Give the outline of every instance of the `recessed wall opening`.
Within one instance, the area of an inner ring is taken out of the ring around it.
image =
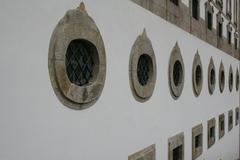
[[[224,121],[221,121],[220,124],[220,130],[223,131],[224,131]]]
[[[218,22],[218,37],[222,38],[222,30],[223,28],[222,23]]]
[[[236,91],[240,90],[239,89],[239,84],[240,82],[239,73],[237,69],[236,76]]]
[[[195,138],[195,148],[201,147],[202,145],[202,141],[201,143],[202,137],[202,135],[197,135]]]
[[[152,72],[153,68],[153,65],[151,57],[146,54],[142,54],[144,55],[141,55],[138,61],[137,74],[138,79],[139,83],[143,86],[147,85],[148,82],[151,77],[153,70]]]
[[[210,130],[210,138],[214,138],[215,136],[215,127],[211,127]]]
[[[86,40],[82,39],[77,39],[71,41],[67,49],[66,58],[66,59],[65,63],[68,77],[71,82],[72,83],[78,86],[83,86],[88,84],[92,79],[96,73],[98,67],[96,67],[98,64],[98,52],[96,46],[90,42]]]
[[[228,37],[227,35],[228,39],[228,44],[231,44],[232,35],[231,31],[228,31],[227,33]]]
[[[223,114],[222,113],[219,117],[219,139],[221,139],[225,134],[225,115]]]
[[[199,0],[192,0],[192,17],[196,19],[197,20],[199,20]]]
[[[212,119],[208,121],[208,148],[210,148],[213,144],[214,146],[215,140],[215,122],[216,124],[215,118],[212,118]]]
[[[229,87],[230,93],[232,91],[233,85],[233,74],[231,69],[230,69],[229,82]]]
[[[196,68],[196,74],[195,81],[196,79],[196,84],[199,85],[202,79],[202,70],[200,65],[199,64]]]
[[[208,21],[207,26],[210,31],[211,29],[212,31],[212,24],[213,18],[212,13],[208,11],[207,14],[207,23]]]
[[[234,47],[236,51],[238,47],[237,48],[238,44],[237,45],[238,41],[237,38],[234,38]]]
[[[172,150],[174,151],[171,153],[173,153],[172,158],[173,156],[173,160],[184,160],[182,159],[183,151],[183,146],[181,146],[183,145],[179,146]]]
[[[175,86],[179,86],[182,82],[183,72],[182,66],[180,62],[181,61],[177,61],[174,63],[173,72],[173,79]]]
[[[213,69],[211,69],[210,76],[210,81],[211,85],[214,85],[215,83],[215,70]]]
[[[170,0],[171,2],[177,6],[179,6],[179,0]]]

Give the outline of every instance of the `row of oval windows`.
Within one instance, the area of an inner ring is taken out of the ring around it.
[[[73,109],[84,109],[94,104],[100,96],[104,85],[106,73],[106,57],[104,45],[101,35],[95,23],[88,15],[82,2],[79,7],[76,9],[68,11],[64,17],[59,22],[52,35],[49,50],[49,70],[51,82],[56,95],[63,104]],[[138,36],[132,48],[130,57],[129,68],[130,85],[134,96],[137,101],[144,102],[148,100],[152,96],[156,81],[156,61],[154,51],[151,42],[147,36],[145,29],[143,34]],[[184,84],[184,79],[185,71],[180,49],[177,42],[171,53],[169,64],[169,83],[171,95],[175,99],[179,98],[182,92]],[[192,80],[194,93],[197,97],[201,93],[203,80],[201,59],[198,53],[196,53],[193,64],[192,75]],[[216,74],[213,59],[211,58],[208,69],[208,86],[210,94],[213,94],[215,88]],[[220,91],[223,92],[225,84],[225,73],[223,64],[221,63],[219,70],[219,83]],[[230,65],[229,74],[229,90],[232,91],[233,87],[233,73],[232,68]],[[239,86],[239,73],[237,68],[236,73],[236,89],[238,92]]]

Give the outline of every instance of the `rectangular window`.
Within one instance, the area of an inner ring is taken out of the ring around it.
[[[236,108],[235,111],[235,125],[238,125],[239,123],[239,108]]]
[[[211,127],[210,130],[210,138],[214,138],[215,136],[215,127]]]
[[[227,36],[228,34],[228,44],[231,44],[232,34],[229,30]]]
[[[207,26],[209,30],[212,30],[212,20],[213,16],[212,18],[212,12],[211,14],[208,10],[207,15],[207,23],[208,21]]]
[[[177,6],[179,6],[179,0],[169,0]]]
[[[214,146],[215,140],[215,124],[216,122],[214,117],[213,119],[209,120],[208,123],[208,148],[210,148],[213,144]]]
[[[223,27],[222,23],[218,22],[218,35],[221,39],[222,35],[222,31]]]
[[[182,146],[183,145],[179,146],[174,149],[173,150],[173,160],[182,160],[181,156],[182,158]]]
[[[192,17],[196,19],[197,20],[199,20],[199,4],[198,0],[192,0]]]
[[[222,113],[219,117],[219,139],[221,139],[225,134],[225,115],[223,114]]]
[[[179,133],[181,134],[178,134],[168,139],[168,151],[169,159],[167,160],[184,160],[184,133]]]
[[[237,45],[238,41],[236,37],[234,40],[234,45],[236,47],[234,47],[236,51],[238,47],[237,48],[238,44]]]

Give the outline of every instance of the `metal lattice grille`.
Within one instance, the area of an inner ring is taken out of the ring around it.
[[[210,73],[210,84],[213,85],[215,84],[215,72],[213,68]]]
[[[182,66],[180,62],[178,61],[176,61],[173,68],[173,79],[175,86],[179,86],[180,84],[181,82],[182,84],[182,78],[183,74],[182,76],[183,72],[182,74],[183,70],[182,72]]]
[[[202,71],[200,66],[198,65],[196,68],[196,73],[195,77],[196,75],[195,80],[197,85],[199,85],[202,79]]]
[[[93,51],[91,47],[95,48],[95,46],[89,42],[85,40],[73,40],[69,45],[67,50],[66,57],[66,62],[65,60],[67,72],[69,78],[71,82],[79,86],[82,86],[88,84],[90,80],[93,76],[94,66],[95,66],[93,58],[93,54],[91,52]]]
[[[150,69],[151,61],[149,56],[147,55],[141,55],[138,62],[137,73],[139,83],[144,86],[145,85],[146,85],[150,77]]]

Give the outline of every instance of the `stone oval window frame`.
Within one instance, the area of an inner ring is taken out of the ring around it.
[[[153,93],[155,87],[157,74],[156,61],[155,54],[150,40],[147,35],[145,28],[141,36],[140,34],[135,41],[131,50],[131,52],[129,62],[129,81],[132,93],[135,99],[139,102],[145,102],[150,99]],[[143,85],[139,82],[137,70],[138,70],[138,66],[139,58],[144,55],[150,56],[148,57],[151,58],[151,63],[149,79],[145,85]]]
[[[219,69],[219,85],[220,93],[223,93],[225,85],[225,78],[226,80],[225,76],[226,77],[223,63],[221,62]]]
[[[236,91],[239,91],[240,83],[240,77],[238,68],[237,67],[236,74],[236,78],[235,82],[236,86]]]
[[[231,64],[229,70],[228,83],[229,87],[229,91],[232,92],[233,86],[233,80],[234,82],[233,73],[232,67]]]
[[[177,42],[171,52],[170,61],[169,59],[168,75],[169,81],[168,79],[169,84],[170,92],[173,98],[173,99],[177,100],[181,95],[183,90],[185,78],[185,73],[184,64],[181,53],[178,43]],[[180,84],[176,84],[174,78],[174,71],[175,73],[174,69],[177,63],[181,65],[181,68],[178,74],[179,74],[178,77],[180,77],[180,81],[179,79],[178,82]]]
[[[60,21],[55,28],[50,41],[48,59],[48,65],[50,78],[53,89],[57,97],[63,105],[68,107],[72,109],[79,110],[85,109],[93,105],[99,98],[102,92],[104,86],[106,74],[106,56],[104,44],[103,40],[97,26],[91,17],[90,17],[85,9],[84,3],[81,3],[79,7],[75,9],[67,11],[65,15]],[[70,82],[66,69],[66,53],[70,42],[79,39],[85,40],[90,42],[96,47],[99,61],[97,67],[98,72],[94,74],[94,79],[92,82],[82,86],[79,86],[75,84]]]
[[[193,62],[192,73],[192,82],[194,95],[197,97],[200,95],[202,89],[203,79],[203,72],[201,60],[200,56],[197,50],[197,54],[196,52]],[[197,76],[201,76],[199,78],[201,79],[197,80]],[[199,74],[201,75],[198,75]]]
[[[212,95],[214,93],[216,82],[216,74],[214,62],[212,57],[211,57],[208,68],[208,87],[210,95]],[[213,78],[215,79],[212,79]]]

